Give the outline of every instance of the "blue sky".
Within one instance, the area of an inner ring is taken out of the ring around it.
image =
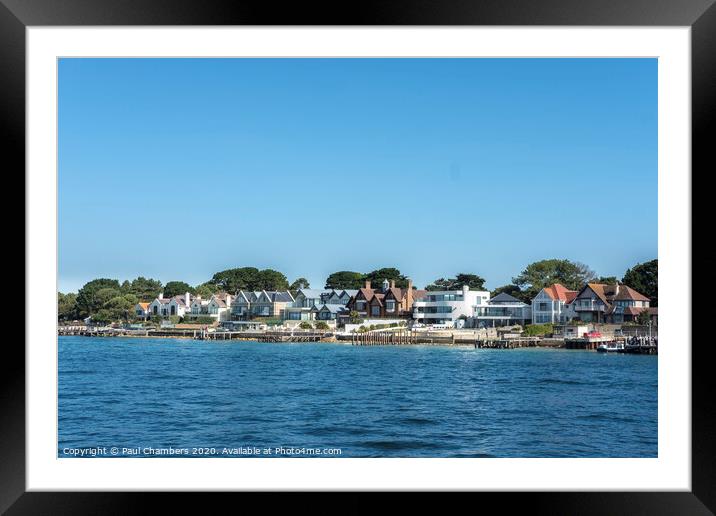
[[[564,258],[584,262],[601,275],[621,275],[629,266],[657,257],[657,59],[61,59],[59,65],[59,290],[75,291],[94,277],[129,279],[141,276],[199,284],[225,268],[248,266],[281,270],[291,281],[302,275],[321,288],[327,275],[338,270],[368,271],[394,265],[421,287],[437,278],[468,271],[485,277],[489,289],[508,283],[530,262],[545,258]]]

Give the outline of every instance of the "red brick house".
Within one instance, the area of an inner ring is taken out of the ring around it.
[[[361,318],[385,318],[410,317],[412,313],[412,307],[415,300],[424,296],[427,291],[413,289],[413,281],[409,279],[407,289],[397,288],[394,281],[383,280],[382,289],[372,289],[370,280],[366,280],[365,284],[350,300],[347,305],[348,310],[357,312]]]

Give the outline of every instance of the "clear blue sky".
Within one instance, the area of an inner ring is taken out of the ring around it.
[[[339,270],[367,271],[394,265],[420,285],[461,272],[478,273],[491,289],[507,283],[532,261],[555,257],[584,262],[601,275],[622,275],[627,267],[657,257],[657,59],[62,59],[59,64],[59,290],[74,291],[95,277],[130,279],[141,276],[199,284],[225,268],[248,266],[279,269],[292,281],[301,275],[320,288],[329,273]]]

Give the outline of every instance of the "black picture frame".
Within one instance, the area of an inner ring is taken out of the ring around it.
[[[420,25],[691,26],[692,41],[692,187],[713,168],[710,138],[716,118],[716,7],[713,0],[505,0],[433,2],[425,1],[362,2],[346,4],[292,3],[278,7],[267,1],[159,0],[0,0],[0,125],[6,150],[5,163],[13,163],[18,176],[24,176],[25,158],[25,30],[27,26],[136,25]],[[714,381],[707,347],[692,346],[692,492],[548,493],[486,493],[479,496],[496,501],[503,511],[527,504],[531,513],[570,514],[712,514],[716,509],[716,470]],[[5,344],[0,367],[2,421],[0,425],[0,510],[11,514],[112,514],[141,512],[147,498],[159,498],[165,511],[175,505],[186,508],[186,496],[178,493],[174,495],[125,493],[25,492],[25,349]],[[708,202],[706,189],[692,188],[693,206]],[[713,265],[713,259],[693,259],[693,269]],[[704,244],[693,241],[692,257]]]

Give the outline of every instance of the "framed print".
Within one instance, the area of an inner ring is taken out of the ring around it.
[[[73,512],[110,512],[135,495],[116,491],[518,491],[540,513],[614,513],[624,506],[655,514],[709,513],[714,508],[711,378],[707,350],[691,344],[697,305],[692,299],[692,208],[708,190],[692,195],[692,171],[705,170],[713,101],[716,9],[708,2],[640,4],[544,2],[510,9],[494,4],[428,7],[413,3],[364,10],[351,20],[313,9],[271,13],[250,3],[143,7],[106,9],[103,3],[2,2],[2,94],[9,143],[26,180],[26,349],[10,349],[5,367],[2,509],[14,514],[47,512],[59,502]],[[515,497],[492,494],[512,507]]]

